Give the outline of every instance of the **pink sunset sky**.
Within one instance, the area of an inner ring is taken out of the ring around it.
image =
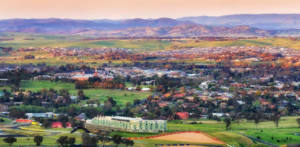
[[[0,19],[21,18],[60,18],[83,19],[116,19],[139,18],[158,18],[165,17],[176,18],[188,16],[200,16],[204,15],[209,16],[216,16],[234,14],[255,14],[278,13],[285,14],[300,13],[300,0],[0,0]]]

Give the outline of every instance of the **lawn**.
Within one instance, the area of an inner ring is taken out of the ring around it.
[[[28,145],[35,145],[34,138],[35,135],[38,135],[43,136],[43,140],[42,145],[58,146],[58,144],[56,142],[57,139],[61,136],[75,137],[76,139],[76,144],[80,144],[82,142],[81,135],[81,134],[60,133],[52,133],[40,132],[36,132],[17,130],[4,130],[5,133],[26,135],[29,137],[16,137],[17,141],[17,142],[12,145],[14,146],[18,146],[23,145],[21,146]],[[0,146],[7,146],[9,145],[2,140],[5,138],[0,138]]]
[[[250,147],[254,144],[252,140],[248,138],[241,135],[238,135],[234,133],[228,132],[212,132],[214,133],[209,133],[209,135],[213,136],[232,146],[239,147]]]
[[[232,130],[227,132],[225,129],[225,123],[218,123],[215,121],[203,119],[197,120],[197,122],[201,122],[204,124],[188,124],[194,120],[170,121],[168,123],[168,128],[170,132],[179,131],[199,131],[204,132],[225,142],[230,145],[234,145],[236,147],[249,147],[256,143],[243,135],[251,136],[256,138],[258,135],[262,140],[278,145],[291,144],[300,142],[300,137],[295,135],[295,133],[300,133],[300,129],[296,121],[300,116],[296,116],[294,117],[282,117],[279,125],[279,129],[276,128],[273,122],[270,121],[260,122],[256,130],[256,125],[252,122],[242,121],[239,126],[236,122],[232,122],[231,126]],[[19,134],[28,135],[31,141],[33,136],[37,134],[45,136],[45,143],[49,141],[49,145],[55,145],[55,140],[61,136],[71,136],[76,137],[77,143],[81,143],[80,134],[60,133],[40,132],[36,132],[21,130],[14,130],[2,129],[6,132],[12,134]],[[155,146],[155,144],[170,144],[174,143],[178,144],[183,142],[170,141],[147,139],[142,140],[135,140],[135,146],[141,146],[146,147]],[[109,135],[117,134],[125,137],[143,137],[156,135],[158,134],[146,133],[134,133],[118,132],[114,132]],[[23,138],[19,137],[16,145],[24,143],[25,144],[31,144],[32,142],[26,139],[28,137]],[[63,132],[71,130],[69,129],[45,129],[48,130],[59,131]],[[286,142],[282,142],[278,143],[277,140],[286,140],[286,137],[290,138]],[[31,126],[28,128],[36,128],[40,126]],[[0,145],[4,145],[6,144],[0,141]],[[272,136],[274,138],[272,141]]]
[[[295,117],[282,117],[279,126],[280,130],[276,128],[274,123],[270,121],[260,122],[257,130],[254,122],[249,122],[243,121],[239,126],[236,122],[232,122],[231,129],[232,127],[232,131],[225,131],[225,123],[217,123],[216,121],[204,119],[197,120],[197,122],[201,122],[204,124],[189,124],[193,121],[192,119],[186,120],[169,121],[167,125],[169,132],[184,131],[198,131],[205,132],[212,136],[217,138],[231,145],[238,147],[243,147],[250,146],[255,143],[250,139],[241,135],[245,135],[255,137],[260,136],[262,140],[278,145],[283,145],[289,143],[296,143],[300,142],[300,137],[293,134],[300,133],[300,129],[297,124],[296,119],[300,117],[299,115]],[[117,132],[113,132],[112,135],[117,134],[121,135],[125,137],[142,137],[151,136],[154,134],[144,133],[135,133]],[[283,140],[288,137],[293,139],[286,142],[282,142],[278,143],[276,140],[278,139]],[[271,140],[271,137],[274,137],[274,140]],[[264,132],[260,132],[261,129]]]
[[[1,93],[4,89],[9,90],[10,90],[10,87],[8,86],[2,86],[4,87],[0,87],[0,91]]]
[[[2,131],[6,134],[21,135],[25,135],[31,137],[33,137],[37,135],[46,136],[44,135],[48,135],[52,134],[50,132],[38,131],[39,132],[24,130],[18,129],[14,129],[2,128]]]
[[[85,95],[89,97],[91,99],[99,99],[101,103],[108,99],[106,98],[108,97],[112,97],[116,102],[117,100],[117,105],[124,105],[128,102],[134,103],[133,102],[134,99],[141,99],[141,100],[146,98],[153,93],[149,92],[143,92],[131,91],[119,90],[99,89],[83,89]],[[68,89],[70,93],[70,95],[77,95],[78,91],[79,90],[75,89],[74,83],[51,82],[49,81],[22,81],[21,84],[21,88],[25,88],[25,91],[29,90],[37,92],[38,91],[44,88],[49,89],[49,88],[53,88],[57,90],[62,89]]]
[[[300,118],[300,116],[296,116],[292,117],[282,117],[279,123],[279,129],[276,128],[275,124],[271,121],[267,121],[261,122],[258,124],[258,128],[256,130],[256,125],[252,122],[248,122],[244,121],[239,124],[239,126],[236,122],[232,122],[231,126],[232,130],[233,131],[226,131],[225,128],[225,123],[216,123],[216,121],[202,120],[198,120],[197,122],[201,122],[204,124],[188,124],[193,121],[191,120],[177,121],[172,121],[168,123],[168,127],[169,131],[173,132],[176,131],[201,131],[206,132],[212,135],[212,136],[219,137],[217,136],[221,134],[216,134],[214,133],[225,132],[229,132],[251,136],[256,138],[257,136],[261,137],[261,140],[267,141],[277,145],[283,145],[287,143],[295,143],[300,142],[300,137],[293,134],[298,133],[300,133],[300,129],[296,121],[297,118]],[[283,140],[287,137],[292,138],[292,139],[285,143],[286,142],[277,142],[276,139]],[[274,140],[271,140],[271,137],[274,137]],[[222,140],[225,141],[226,143],[226,140]],[[263,130],[263,132],[260,131]]]
[[[0,117],[0,119],[3,119],[4,121],[5,122],[0,122],[0,125],[4,125],[9,124],[13,122],[13,120],[8,118],[2,117]]]

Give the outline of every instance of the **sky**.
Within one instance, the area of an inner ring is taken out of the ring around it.
[[[263,14],[276,13],[280,14],[282,13],[287,14],[296,13],[300,14],[300,0],[0,0],[0,19],[23,18],[59,18],[82,19],[118,19],[141,18],[163,18],[161,17],[177,18],[189,16],[217,16],[235,14]]]

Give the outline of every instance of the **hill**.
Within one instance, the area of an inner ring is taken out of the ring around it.
[[[245,25],[262,29],[272,30],[291,29],[300,29],[300,14],[238,14],[234,15],[230,15],[220,16],[213,17],[215,16],[203,16],[189,17],[185,17],[177,19],[177,20],[184,21],[192,21],[192,22],[204,25],[223,26],[229,27],[233,27],[241,25]]]
[[[124,29],[108,31],[106,31],[88,30],[77,33],[74,34],[77,35],[85,35],[108,36],[139,36],[137,37],[146,36],[191,36],[189,37],[196,36],[279,36],[298,35],[300,34],[300,30],[265,30],[251,27],[247,26],[225,27],[206,26],[202,25],[181,25],[177,26],[157,27],[139,27]]]
[[[242,14],[238,15],[232,15],[213,17],[206,16],[192,17],[188,17],[176,19],[167,18],[149,19],[135,19],[113,20],[106,19],[98,20],[85,20],[63,19],[52,18],[44,19],[12,19],[0,20],[0,32],[12,32],[31,33],[54,34],[77,35],[118,36],[208,36],[232,36],[230,35],[237,36],[241,35],[244,36],[278,36],[282,35],[286,36],[293,35],[299,35],[300,23],[300,14]]]
[[[174,26],[178,25],[195,24],[195,23],[187,21],[180,21],[173,19],[168,18],[152,19],[136,19],[115,21],[111,20],[82,20],[64,19],[51,18],[47,19],[14,19],[0,20],[0,32],[13,32],[36,33],[50,33],[61,34],[61,33],[65,34],[71,31],[78,31],[86,29],[92,29],[97,31],[122,29],[133,27],[146,27],[144,26],[153,27]]]

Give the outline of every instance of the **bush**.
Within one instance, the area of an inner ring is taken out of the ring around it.
[[[35,142],[37,146],[40,146],[43,141],[43,137],[38,135],[39,136],[35,136],[34,138],[34,142]]]
[[[277,140],[278,143],[280,143],[280,140]]]
[[[260,140],[261,139],[260,136],[256,136],[258,137],[256,138]]]
[[[263,132],[263,130],[260,131]]]
[[[196,122],[192,122],[189,124],[199,124]]]
[[[274,137],[271,137],[272,140],[274,140]]]
[[[17,140],[17,139],[13,137],[8,137],[3,140],[3,141],[9,144],[9,146],[12,146],[13,143],[18,141]]]
[[[124,96],[127,96],[127,94],[124,94]]]

